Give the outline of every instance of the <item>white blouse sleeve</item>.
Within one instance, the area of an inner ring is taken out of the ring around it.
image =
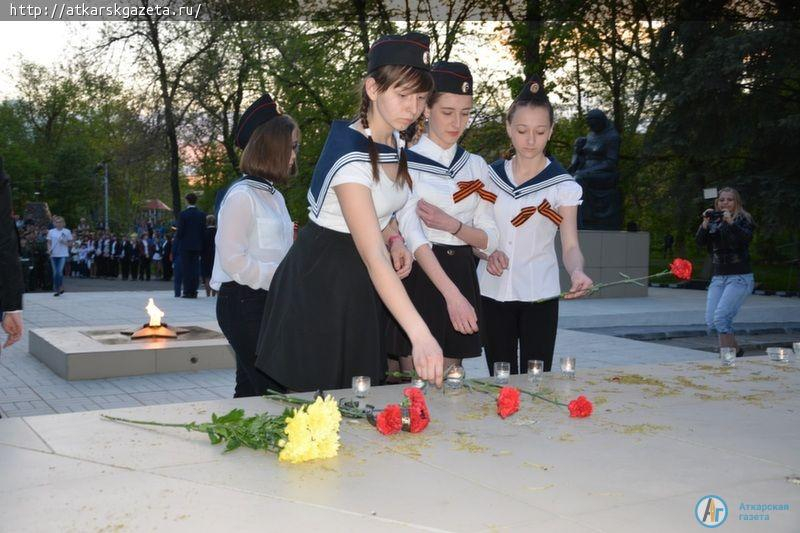
[[[274,261],[260,261],[248,253],[248,237],[253,231],[256,221],[253,201],[245,191],[232,191],[227,197],[219,212],[218,230],[215,239],[216,250],[223,270],[232,279],[238,283],[254,288],[264,288],[269,287],[272,276],[283,258],[283,252],[280,247],[276,247]],[[281,239],[276,234],[275,239]]]
[[[558,184],[557,196],[558,204],[556,207],[563,206],[576,206],[582,204],[582,187],[575,181],[568,181]]]
[[[408,199],[402,208],[396,212],[396,217],[398,221],[399,230],[406,243],[407,248],[414,254],[417,249],[424,245],[431,246],[425,234],[420,220],[416,212],[416,209],[419,198],[415,193],[409,193]]]
[[[371,164],[367,162],[355,161],[346,164],[337,171],[330,184],[331,187],[347,183],[355,183],[371,187],[374,181],[372,171]]]
[[[499,241],[499,232],[494,215],[494,204],[481,198],[475,211],[473,217],[473,226],[483,231],[487,234],[487,247],[479,251],[487,256],[490,255],[497,249]],[[488,191],[492,189],[488,166],[485,161],[481,161],[481,180],[484,185],[484,189]]]

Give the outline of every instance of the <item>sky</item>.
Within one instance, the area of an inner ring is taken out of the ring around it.
[[[81,23],[50,21],[20,22],[2,21],[0,25],[0,99],[13,97],[17,94],[14,87],[15,83],[12,77],[20,57],[48,66],[57,64],[64,53],[88,37],[94,37],[97,33],[101,23]]]
[[[79,45],[93,42],[99,35],[103,22],[77,22],[55,21],[15,22],[1,21],[0,26],[0,100],[15,97],[17,93],[13,77],[20,58],[31,61],[50,67],[71,56]],[[497,44],[493,46],[486,43],[463,42],[460,51],[458,45],[454,50],[452,60],[462,59],[475,71],[479,65],[475,61],[476,57],[483,68],[491,64],[493,75],[503,78],[508,71],[518,75],[521,68]],[[126,74],[125,62],[122,62],[122,69],[119,73],[123,83],[132,88],[135,84],[135,79],[130,68]],[[483,31],[493,31],[493,25],[484,25]],[[469,22],[466,24],[483,24]]]

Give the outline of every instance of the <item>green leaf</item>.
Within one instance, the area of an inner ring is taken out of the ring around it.
[[[217,435],[214,431],[213,429],[209,428],[207,431],[210,441],[213,445],[219,444],[222,440]]]
[[[240,421],[244,416],[244,410],[240,408],[237,408],[232,410],[228,413],[222,416],[212,415],[212,422],[220,424],[225,424],[234,423]]]

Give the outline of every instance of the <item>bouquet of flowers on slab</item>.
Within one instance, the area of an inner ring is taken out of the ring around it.
[[[315,400],[307,402],[297,408],[287,408],[280,416],[264,413],[246,417],[243,409],[234,409],[222,416],[212,414],[210,423],[169,423],[133,420],[105,415],[101,415],[104,419],[135,424],[165,427],[178,427],[207,434],[212,444],[225,443],[225,452],[229,452],[243,446],[258,450],[265,450],[278,454],[279,460],[294,463],[298,463],[316,459],[335,457],[338,453],[339,445],[339,430],[342,417],[337,403],[331,395],[324,398],[318,396]]]
[[[488,381],[477,379],[470,379],[465,382],[469,389],[496,396],[497,410],[498,415],[504,419],[519,411],[521,394],[525,394],[534,399],[540,399],[557,406],[567,407],[571,417],[581,418],[590,416],[593,410],[593,405],[586,397],[582,395],[566,404],[559,401],[534,392],[522,390],[509,386],[502,386]]]

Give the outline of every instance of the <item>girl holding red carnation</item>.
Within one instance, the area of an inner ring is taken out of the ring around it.
[[[511,373],[518,373],[530,359],[543,360],[545,372],[551,370],[558,320],[559,271],[554,242],[557,232],[560,238],[564,266],[571,278],[569,299],[581,296],[594,284],[584,272],[584,259],[579,246],[577,227],[577,211],[582,195],[582,189],[558,161],[546,154],[547,144],[553,132],[554,112],[540,80],[534,77],[527,81],[507,112],[506,130],[513,146],[513,154],[490,165],[487,188],[496,198],[493,211],[499,234],[498,248],[481,262],[478,268],[484,321],[483,340],[490,372],[495,362],[511,362]]]

